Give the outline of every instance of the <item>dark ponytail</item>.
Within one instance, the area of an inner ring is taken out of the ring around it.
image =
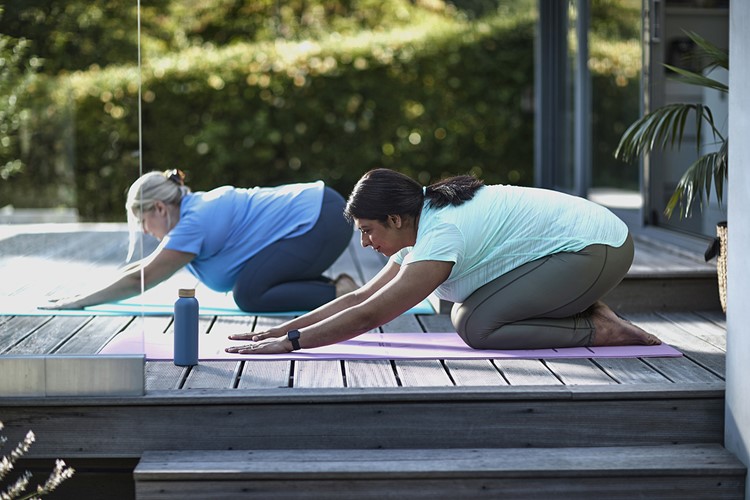
[[[477,190],[484,185],[482,181],[472,176],[466,175],[462,175],[448,178],[426,187],[425,192],[425,196],[431,208],[441,208],[449,205],[456,206],[460,205],[473,198]]]
[[[420,184],[404,174],[388,169],[375,169],[368,172],[358,181],[349,197],[344,213],[345,217],[350,221],[355,218],[376,220],[385,223],[389,215],[411,216],[415,218],[420,214],[425,198],[431,207],[440,208],[450,205],[459,205],[471,199],[479,188],[483,186],[483,181],[467,175],[448,178],[423,189]]]

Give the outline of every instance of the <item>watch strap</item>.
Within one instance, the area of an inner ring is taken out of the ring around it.
[[[288,332],[287,331],[287,336],[292,345],[292,348],[294,351],[302,349],[299,343],[300,334],[299,330],[292,330]]]

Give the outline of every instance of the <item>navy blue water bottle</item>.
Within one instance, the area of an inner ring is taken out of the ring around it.
[[[179,297],[174,306],[174,364],[178,366],[190,366],[198,364],[198,346],[199,340],[198,327],[199,305],[195,295],[195,289],[179,289]]]

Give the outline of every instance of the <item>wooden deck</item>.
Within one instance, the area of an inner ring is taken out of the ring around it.
[[[639,291],[633,298],[616,290],[610,298],[625,317],[680,349],[687,356],[675,359],[494,360],[362,361],[206,362],[192,368],[175,367],[171,362],[148,362],[146,366],[146,391],[208,389],[448,387],[499,386],[604,385],[722,383],[724,375],[725,317],[718,308],[718,294],[715,290],[715,268],[653,239],[638,237],[636,260],[622,287]],[[118,266],[126,246],[126,233],[116,225],[107,227],[107,231],[83,229],[73,232],[19,234],[0,241],[0,272],[15,278],[3,280],[3,293],[10,295],[29,288],[39,290],[40,296],[61,289],[74,289],[74,284],[57,281],[54,267],[33,271],[42,262],[79,272],[83,269],[103,272]],[[0,316],[0,355],[96,354],[116,333],[130,329],[168,330],[173,322],[171,316],[141,318],[137,316]],[[382,256],[359,246],[354,238],[346,253],[334,264],[330,273],[348,272],[362,283],[373,276],[384,263]],[[447,313],[432,315],[404,315],[381,327],[382,332],[435,332],[454,331]],[[202,330],[214,332],[257,331],[284,320],[278,317],[218,316],[201,319]],[[700,280],[706,283],[707,293],[717,295],[711,300],[701,297],[707,307],[695,309],[692,297],[685,297],[683,279]],[[653,281],[658,281],[659,299],[646,308],[640,303],[650,298],[641,290]],[[20,282],[18,268],[29,269],[28,281]]]
[[[0,415],[12,440],[32,428],[39,438],[30,456],[41,461],[60,456],[77,463],[82,477],[100,478],[86,487],[101,487],[102,467],[125,499],[135,496],[131,473],[142,455],[151,450],[249,450],[537,448],[723,444],[726,321],[718,306],[714,267],[701,261],[700,241],[687,246],[664,240],[657,235],[645,234],[636,237],[636,260],[627,279],[607,300],[629,319],[684,352],[684,358],[472,360],[215,361],[184,369],[166,361],[148,361],[145,368],[146,394],[140,397],[52,398],[0,397]],[[66,265],[77,272],[108,271],[120,265],[127,237],[121,225],[75,226],[23,233],[4,227],[7,237],[0,241],[0,277],[0,294],[66,289],[70,284],[56,279],[54,270]],[[169,329],[172,317],[0,316],[0,355],[34,355],[95,354],[118,332],[134,328]],[[381,256],[361,248],[354,242],[330,272],[346,271],[364,282],[384,264]],[[447,314],[403,316],[381,327],[383,332],[452,331]],[[226,332],[266,328],[280,317],[216,317],[201,319],[203,329]],[[40,272],[19,279],[18,269],[32,263]]]

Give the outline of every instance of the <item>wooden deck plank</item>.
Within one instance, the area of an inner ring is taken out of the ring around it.
[[[491,360],[445,360],[444,364],[454,382],[458,386],[481,386],[508,385],[507,381],[501,374]],[[439,315],[422,315],[418,316],[418,320],[427,332],[454,332],[455,328],[451,322],[448,314],[441,314]]]
[[[502,376],[493,363],[489,360],[455,360],[449,359],[444,361],[445,367],[448,371],[456,386],[495,386],[508,385],[508,383]]]
[[[420,386],[449,386],[454,385],[452,380],[440,360],[395,360],[395,364],[398,377],[404,387]],[[392,321],[382,326],[383,333],[415,332],[419,332],[423,330],[415,315],[403,315],[396,318]]]
[[[0,326],[0,353],[5,353],[17,344],[47,323],[51,322],[54,317],[34,316],[16,316],[11,318]]]
[[[636,358],[598,358],[593,361],[602,368],[608,376],[614,379],[617,383],[624,384],[642,384],[665,383],[671,381],[657,370],[640,359]]]
[[[122,335],[138,333],[142,333],[147,331],[153,334],[167,334],[172,324],[172,316],[135,316],[120,333]]]
[[[234,387],[235,381],[239,374],[241,360],[235,361],[201,361],[190,370],[183,386],[183,389],[228,389]],[[216,317],[199,317],[199,336],[207,335],[214,325]],[[225,329],[231,329],[231,322],[227,321],[223,321],[218,326],[215,333],[219,334]],[[173,333],[173,324],[169,331]]]
[[[342,371],[342,362],[337,360],[322,360],[320,361],[294,361],[294,368],[293,383],[295,388],[329,388],[344,387],[344,379]]]
[[[238,389],[252,389],[290,387],[292,366],[291,361],[248,361],[243,362],[238,385]],[[285,322],[290,317],[271,317],[267,316],[241,320],[228,318],[219,318],[214,325],[214,329],[218,326],[226,329],[223,333],[227,335],[233,333],[241,333],[246,331],[261,332]],[[229,325],[225,327],[221,325]]]
[[[502,376],[491,360],[487,359],[472,359],[468,360],[446,359],[444,365],[456,385],[461,387],[476,386],[495,386],[508,385],[508,381]],[[447,314],[427,314],[416,317],[427,332],[452,332],[456,331]]]
[[[107,342],[120,332],[124,330],[135,318],[128,316],[95,316],[87,323],[73,336],[60,346],[55,352],[55,354],[96,354],[105,346]]]
[[[2,325],[9,321],[14,317],[12,316],[0,316],[0,333],[2,330]]]
[[[494,360],[493,362],[505,379],[513,386],[520,386],[535,385],[539,386],[554,385],[561,385],[564,383],[551,372],[549,368],[540,360],[522,359],[516,360]]]
[[[699,365],[692,360],[686,357],[679,358],[644,358],[643,361],[665,376],[674,383],[719,383],[723,381],[723,378]]]
[[[236,379],[239,375],[240,365],[240,361],[202,361],[197,365],[193,366],[188,375],[182,389],[229,389],[234,388]]]
[[[692,335],[705,341],[726,352],[726,327],[722,328],[714,322],[695,313],[687,312],[682,312],[656,313],[666,319],[671,323],[679,327]]]
[[[263,381],[267,377],[262,371],[271,368],[273,374],[279,377],[270,381],[269,383],[285,386],[289,383],[288,373],[292,372],[292,383],[295,388],[321,388],[344,387],[344,380],[340,361],[326,361],[301,361],[289,362],[291,368],[287,369],[282,365],[259,365],[247,361],[240,380],[241,385],[245,385],[242,379],[247,371],[257,369],[262,370],[257,373],[253,373],[247,383],[251,384],[258,380]],[[287,321],[290,317],[262,317],[258,316],[254,331],[260,332]]]
[[[453,381],[445,370],[440,360],[396,360],[396,368],[403,387],[431,387],[454,386]]]
[[[554,374],[562,380],[565,385],[603,385],[616,384],[616,382],[610,377],[598,366],[589,359],[549,359],[544,362]]]
[[[23,354],[49,354],[69,339],[88,322],[92,319],[86,316],[56,316],[25,337],[13,346],[6,350],[6,354],[16,355]]]
[[[445,366],[454,382],[458,386],[508,385],[508,381],[502,376],[493,362],[488,359],[462,360],[445,359]],[[452,324],[448,314],[426,314],[416,317],[427,332],[452,332],[456,331]]]
[[[171,361],[147,361],[145,369],[145,391],[174,390],[180,389],[190,368],[177,366]]]
[[[699,272],[704,274],[715,273],[715,266],[702,260],[702,252],[689,255],[678,247],[658,241],[654,238],[640,234],[634,237],[635,247],[634,262],[629,274],[647,274],[652,275],[661,273],[686,272]]]
[[[673,323],[654,313],[643,313],[639,314],[628,314],[628,319],[645,330],[656,335],[663,341],[677,348],[689,359],[706,369],[723,378],[725,374],[725,352],[711,344],[690,334]]]
[[[177,366],[171,361],[146,361],[145,372],[145,387],[146,391],[161,390],[176,390],[180,388],[184,381],[189,369],[185,367],[181,367]],[[142,316],[133,318],[133,321],[123,330],[122,334],[147,331],[165,334],[169,329],[172,323],[172,317],[168,316]]]
[[[399,385],[390,360],[344,360],[344,369],[346,376],[346,386],[359,388],[368,387],[372,388],[385,387],[396,387]]]
[[[697,311],[698,315],[711,321],[719,326],[726,331],[726,314],[721,311]]]
[[[290,383],[291,365],[291,361],[272,361],[244,361],[237,389],[252,389],[288,387]]]

